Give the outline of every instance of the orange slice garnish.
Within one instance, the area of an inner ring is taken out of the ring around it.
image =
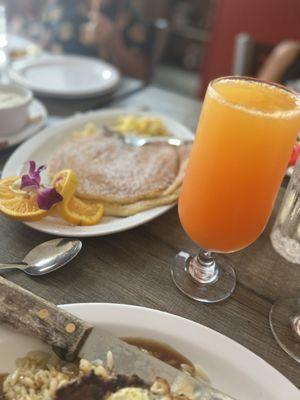
[[[70,169],[66,169],[57,173],[52,180],[52,183],[54,187],[57,191],[63,197],[64,201],[64,202],[68,202],[74,195],[76,191],[78,184],[78,179],[75,173],[75,172]]]
[[[95,225],[100,221],[103,215],[103,205],[98,202],[90,200],[79,199],[75,194],[78,184],[78,180],[76,174],[71,170],[62,170],[53,179],[53,187],[62,195],[63,200],[55,205],[51,210],[52,213],[57,213],[65,220],[75,225]],[[48,215],[50,211],[40,209],[37,203],[37,192],[27,192],[19,188],[20,181],[20,177],[15,176],[0,180],[0,212],[11,219],[23,221],[37,221]]]
[[[0,212],[9,218],[16,220],[25,221],[37,221],[48,215],[50,211],[40,209],[37,203],[37,197],[35,193],[31,194],[25,192],[23,193],[14,193],[13,197],[5,199],[2,198],[0,202]]]
[[[60,205],[58,210],[61,217],[70,223],[76,225],[93,225],[98,224],[102,217],[104,208],[102,204],[98,202],[90,200],[80,199],[74,196],[67,204],[64,200]]]
[[[20,178],[16,176],[12,176],[12,177],[5,178],[1,180],[0,181],[0,201],[9,199],[14,198],[16,193],[13,190],[13,186],[19,179]]]
[[[0,212],[6,216],[10,218],[15,220],[30,221],[35,221],[39,220],[48,214],[48,211],[40,209],[37,203],[37,198],[35,193],[31,194],[28,193],[19,189],[18,185],[20,178],[16,176],[10,177],[0,180]]]

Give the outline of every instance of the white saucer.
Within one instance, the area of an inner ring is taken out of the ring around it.
[[[70,55],[59,55],[46,54],[28,61],[15,62],[9,72],[9,76],[11,80],[26,87],[38,95],[54,98],[82,98],[98,96],[112,91],[116,88],[120,81],[120,75],[117,69],[112,65],[96,58]]]
[[[20,131],[14,134],[7,136],[0,136],[0,150],[6,149],[21,143],[22,142],[39,131],[44,127],[47,121],[48,114],[46,109],[44,105],[38,100],[34,99],[29,107],[29,121],[27,125]]]

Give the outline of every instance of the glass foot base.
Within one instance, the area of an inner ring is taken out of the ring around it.
[[[173,263],[171,266],[171,276],[177,288],[189,297],[199,302],[214,303],[224,300],[230,296],[234,290],[236,285],[236,277],[234,269],[228,264],[217,265],[217,274],[214,280],[207,283],[200,283],[193,278],[190,273],[189,266],[194,257],[190,254],[182,251],[177,254]]]
[[[269,319],[272,332],[276,340],[283,350],[291,356],[295,360],[300,363],[300,298],[290,298],[288,299],[280,300],[275,303],[272,307],[269,315]]]

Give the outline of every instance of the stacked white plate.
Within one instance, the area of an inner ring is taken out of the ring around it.
[[[94,58],[71,55],[52,55],[44,54],[39,57],[28,60],[14,62],[9,74],[10,80],[31,90],[37,95],[54,98],[75,99],[100,96],[114,91],[120,82],[120,74],[115,67],[101,60]]]

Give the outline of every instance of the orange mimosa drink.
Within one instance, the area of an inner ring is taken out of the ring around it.
[[[222,78],[212,82],[209,86],[202,109],[199,123],[179,201],[179,213],[181,222],[185,230],[192,240],[209,251],[230,252],[243,248],[253,242],[262,232],[269,218],[275,198],[286,170],[293,145],[300,130],[300,107],[298,95],[280,86],[245,78]]]

